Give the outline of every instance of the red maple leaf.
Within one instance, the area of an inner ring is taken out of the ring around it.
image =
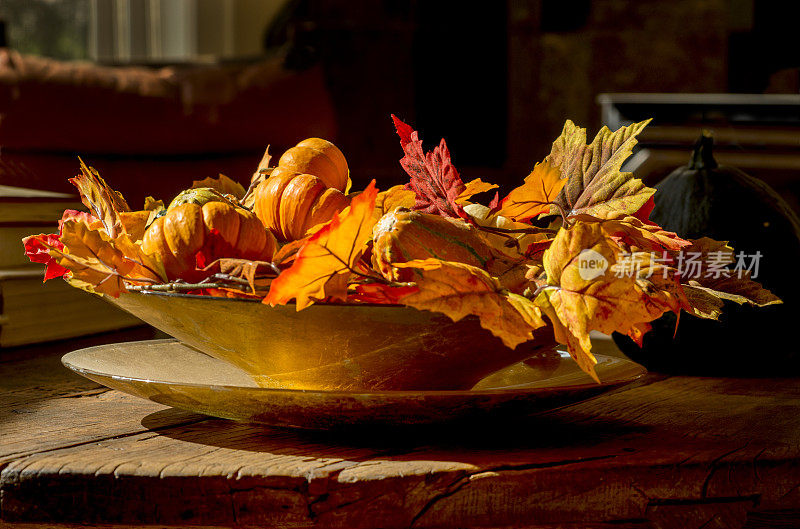
[[[633,216],[645,223],[646,224],[653,225],[656,224],[649,220],[649,218],[655,206],[654,199],[652,195],[648,200]]]
[[[58,234],[40,234],[27,237],[23,239],[26,254],[31,261],[46,264],[46,268],[43,281],[62,276],[70,270],[61,266],[49,253],[48,245],[62,250],[64,245],[60,242]]]
[[[424,153],[419,133],[393,115],[393,121],[401,142],[405,155],[400,161],[401,165],[410,176],[410,181],[405,187],[416,192],[415,210],[447,217],[469,219],[463,207],[455,201],[464,190],[465,186],[451,161],[449,151],[443,138],[440,143],[432,152]]]
[[[26,254],[31,262],[42,263],[46,265],[44,281],[64,276],[69,270],[58,263],[57,259],[50,255],[48,247],[52,247],[63,251],[64,245],[60,240],[62,232],[63,223],[68,220],[83,222],[88,225],[98,220],[89,213],[68,209],[63,212],[62,219],[59,220],[59,233],[55,234],[42,234],[29,236],[23,239]]]

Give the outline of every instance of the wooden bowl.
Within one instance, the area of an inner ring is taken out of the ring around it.
[[[292,305],[271,307],[257,301],[168,293],[143,292],[124,294],[107,300],[184,343],[216,358],[237,366],[252,376],[259,386],[274,388],[328,390],[466,390],[491,373],[555,346],[552,329],[545,327],[535,331],[534,339],[512,350],[480,326],[477,319],[470,317],[455,323],[444,315],[403,306],[355,304],[316,304],[300,312]]]

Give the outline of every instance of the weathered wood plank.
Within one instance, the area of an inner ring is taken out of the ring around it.
[[[148,428],[141,425],[141,418],[158,411],[165,410],[164,406],[109,390],[64,368],[60,360],[62,355],[77,348],[122,341],[133,341],[153,337],[156,333],[151,329],[143,328],[88,337],[77,340],[38,345],[31,347],[0,350],[0,467],[12,460],[30,454],[70,446],[77,446],[113,437],[146,431]],[[149,429],[204,420],[203,416],[170,409],[156,423],[150,424]]]
[[[799,424],[783,415],[764,428],[771,410],[799,405],[791,380],[772,381],[777,392],[784,387],[790,396],[757,392],[748,398],[742,385],[761,386],[761,381],[743,381],[728,393],[724,381],[674,377],[490,431],[415,430],[410,439],[397,432],[377,432],[341,437],[269,429],[217,420],[211,420],[94,443],[89,451],[81,446],[46,452],[12,462],[3,472],[3,515],[12,518],[131,523],[270,524],[293,526],[369,527],[382,522],[386,527],[466,525],[473,526],[511,525],[524,518],[545,527],[564,522],[619,522],[660,519],[669,525],[679,519],[694,520],[712,512],[743,522],[758,503],[768,501],[784,508],[799,506],[792,494],[800,482],[797,466]],[[160,424],[159,412],[144,418],[144,425]]]
[[[12,390],[15,409],[26,411],[0,427],[0,519],[11,522],[236,526],[323,527],[527,527],[531,529],[706,527],[791,527],[800,512],[800,392],[796,379],[651,378],[648,383],[511,424],[481,424],[453,427],[351,431],[347,433],[302,432],[259,427],[185,413],[112,391],[42,392],[39,400],[22,385]],[[51,390],[69,382],[57,376],[41,374]]]

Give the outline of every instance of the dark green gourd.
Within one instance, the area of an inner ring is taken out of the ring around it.
[[[676,334],[675,314],[667,314],[652,323],[654,329],[646,335],[641,349],[626,336],[615,334],[614,339],[623,352],[652,369],[676,373],[717,374],[760,374],[797,372],[800,367],[800,341],[795,337],[800,315],[800,219],[787,203],[767,184],[735,168],[717,165],[712,153],[713,138],[705,134],[698,140],[688,165],[675,170],[656,186],[655,207],[650,220],[685,238],[694,239],[704,236],[728,242],[736,251],[751,256],[760,251],[759,272],[755,279],[782,299],[784,304],[758,308],[726,302],[719,321],[704,320],[682,312]]]

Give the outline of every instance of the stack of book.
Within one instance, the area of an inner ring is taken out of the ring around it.
[[[85,209],[74,195],[34,190],[0,185],[0,347],[8,347],[67,338],[119,329],[142,324],[140,320],[114,307],[97,296],[72,287],[60,278],[43,283],[44,268],[42,264],[31,263],[25,254],[22,238],[33,234],[57,232],[59,219],[65,209]]]

